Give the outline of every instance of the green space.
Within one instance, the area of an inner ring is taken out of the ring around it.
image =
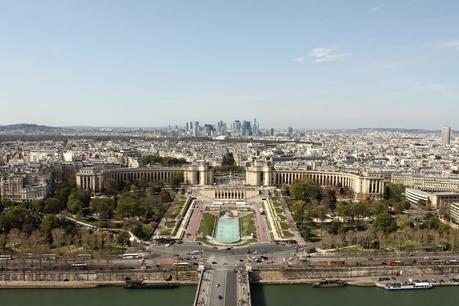
[[[213,215],[208,213],[204,213],[202,219],[198,232],[198,233],[204,237],[208,236],[206,235],[212,236],[214,227],[217,220],[217,217]]]
[[[141,239],[150,239],[159,222],[163,217],[172,199],[168,191],[158,187],[140,187],[133,185],[126,191],[104,196],[92,197],[88,191],[77,190],[73,182],[70,182],[66,185],[57,186],[51,195],[42,200],[16,202],[4,200],[0,201],[0,252],[34,252],[38,251],[49,252],[56,252],[79,249],[89,252],[98,252],[109,253],[130,244],[127,232],[130,231]],[[90,226],[79,224],[71,219],[77,220]],[[100,229],[96,232],[93,227]]]
[[[248,236],[252,234],[256,237],[256,230],[254,221],[252,215],[249,215],[245,216],[240,219],[241,225],[241,230],[242,236]]]
[[[312,181],[305,180],[296,182],[289,187],[284,187],[283,195],[287,200],[287,204],[298,229],[303,238],[310,241],[321,241],[321,248],[329,248],[346,247],[352,245],[359,245],[366,250],[377,249],[392,249],[406,251],[427,250],[451,250],[459,239],[459,231],[441,222],[439,218],[431,212],[428,206],[420,210],[417,216],[407,214],[410,205],[404,196],[404,187],[400,185],[386,184],[383,199],[362,199],[350,202],[339,202],[336,197],[341,193],[340,189],[323,188]]]
[[[166,236],[167,236],[171,235],[174,228],[181,218],[178,218],[183,209],[184,206],[187,200],[187,196],[180,196],[180,197],[177,203],[176,202],[172,209],[173,210],[169,217],[165,223],[165,228],[161,230],[161,235]]]
[[[189,164],[188,163],[185,158],[164,157],[157,155],[149,154],[151,155],[146,155],[143,157],[143,161],[145,165],[158,164],[165,166],[177,166],[185,164]]]
[[[283,231],[284,229],[284,231],[289,229],[289,227],[287,223],[285,222],[280,222],[280,224]]]

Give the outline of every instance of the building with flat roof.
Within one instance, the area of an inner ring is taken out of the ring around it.
[[[451,132],[451,128],[449,127],[443,127],[441,131],[442,144],[445,145],[450,145]]]
[[[405,188],[405,195],[408,201],[412,204],[418,204],[423,203],[437,209],[448,208],[451,204],[455,202],[459,202],[459,193],[453,192],[429,192],[418,189],[410,188]]]
[[[459,202],[455,202],[450,205],[450,217],[452,222],[456,224],[459,224]]]

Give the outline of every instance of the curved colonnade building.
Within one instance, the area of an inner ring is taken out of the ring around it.
[[[180,180],[180,182],[189,185],[212,185],[214,181],[214,169],[207,162],[199,161],[184,167],[153,167],[131,168],[116,168],[100,170],[92,169],[82,169],[76,173],[76,185],[78,189],[88,190],[92,192],[100,192],[107,188],[109,184],[138,183],[136,182],[155,183],[160,183],[166,185],[172,185],[176,180]]]
[[[102,192],[110,184],[116,183],[117,184],[143,182],[161,183],[165,185],[172,185],[178,178],[182,184],[197,186],[214,185],[214,168],[204,161],[197,161],[185,167],[155,167],[133,168],[115,168],[102,170],[88,169],[82,169],[76,173],[76,182],[77,188],[87,190],[94,192]],[[309,179],[324,187],[347,187],[355,193],[359,195],[378,198],[382,196],[384,191],[384,177],[380,174],[357,174],[341,172],[306,170],[276,169],[268,162],[264,160],[255,160],[246,170],[246,185],[253,186],[274,186],[289,185],[298,180]],[[226,191],[222,191],[218,190],[214,192],[216,198],[226,198]],[[237,193],[237,198],[243,198],[245,195]]]
[[[355,174],[351,173],[328,171],[306,170],[276,169],[269,163],[263,160],[255,160],[246,172],[246,184],[253,186],[272,186],[289,185],[298,180],[308,179],[324,187],[347,187],[355,193],[362,196],[378,198],[382,197],[384,190],[384,177],[379,173]]]

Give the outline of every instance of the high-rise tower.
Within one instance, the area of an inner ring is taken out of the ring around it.
[[[451,133],[451,128],[449,127],[443,127],[441,131],[442,144],[445,145],[450,145]]]

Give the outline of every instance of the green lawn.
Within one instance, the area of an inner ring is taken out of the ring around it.
[[[176,222],[177,221],[169,221],[165,223],[166,227],[171,228],[173,228],[175,226]]]
[[[252,234],[253,233],[255,238],[256,234],[256,230],[255,226],[254,221],[251,215],[249,215],[240,219],[241,224],[241,228],[242,236],[248,236]]]
[[[214,226],[217,218],[213,215],[206,213],[205,213],[201,222],[198,232],[201,233],[206,237],[206,235],[212,235],[213,233]]]
[[[289,229],[289,225],[285,222],[280,222],[280,224],[283,231],[284,229],[284,231]]]

